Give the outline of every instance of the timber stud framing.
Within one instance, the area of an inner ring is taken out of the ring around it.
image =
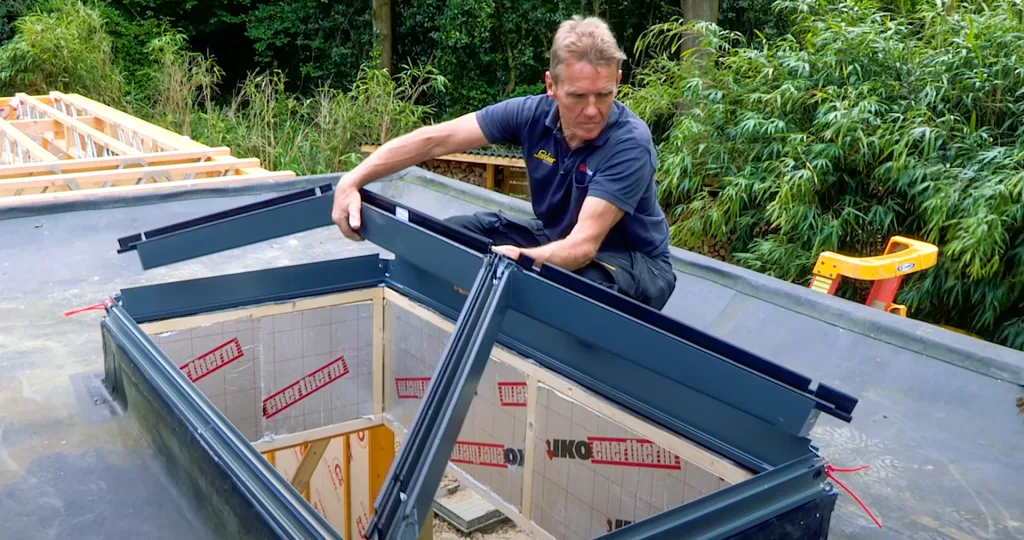
[[[382,305],[391,302],[452,333],[401,447],[383,482],[373,488],[373,512],[364,534],[373,539],[416,539],[430,515],[433,496],[448,463],[489,355],[511,364],[527,376],[525,395],[536,397],[540,387],[553,389],[600,413],[622,420],[648,438],[730,483],[726,488],[609,532],[601,538],[791,538],[794,529],[803,537],[826,538],[836,493],[825,477],[825,462],[808,436],[820,412],[849,422],[858,399],[744,350],[553,266],[535,269],[531,260],[509,261],[492,253],[490,242],[363,189],[363,237],[393,254],[393,258],[372,255],[124,289],[109,302],[104,325],[143,378],[160,377],[149,389],[178,418],[197,417],[203,431],[194,435],[213,463],[219,463],[268,529],[290,538],[340,538],[302,498],[313,470],[329,439],[370,427],[390,424],[384,406],[384,354],[374,351],[373,416],[273,440],[247,443],[148,337],[147,332],[171,330],[182,320],[228,320],[232,309],[279,310],[302,303],[331,306],[330,298],[354,295],[373,302],[375,325]],[[327,184],[118,239],[118,253],[136,253],[144,269],[153,268],[331,224],[332,185]],[[286,481],[268,463],[274,451],[301,445],[307,453],[296,473]],[[534,467],[533,433],[528,427],[525,465]],[[108,384],[117,387],[117,367],[108,365]],[[529,527],[529,504],[514,521]],[[509,514],[509,505],[495,501]]]
[[[12,98],[0,98],[0,208],[111,195],[143,193],[200,186],[209,186],[291,178],[296,175],[291,171],[271,171],[262,167],[260,160],[253,158],[240,159],[233,156],[229,148],[208,146],[135,117],[84,96],[53,91],[39,97],[17,92]]]

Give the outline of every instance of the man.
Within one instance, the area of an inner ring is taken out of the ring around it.
[[[615,99],[624,57],[607,25],[601,19],[576,17],[561,24],[552,42],[550,69],[545,75],[546,95],[512,98],[444,123],[422,128],[387,142],[346,175],[336,189],[332,218],[346,237],[358,241],[360,198],[358,190],[371,181],[433,158],[491,144],[520,144],[527,164],[531,202],[537,219],[521,221],[499,213],[488,212],[452,217],[448,221],[494,241],[494,251],[516,260],[522,253],[532,258],[536,265],[552,264],[585,277],[659,310],[664,307],[677,282],[670,263],[667,221],[657,199],[653,176],[657,162],[649,128],[633,113]]]

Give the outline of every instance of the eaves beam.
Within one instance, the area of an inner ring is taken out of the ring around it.
[[[383,284],[386,276],[387,264],[375,254],[290,266],[132,287],[121,289],[118,298],[119,302],[138,324],[228,310],[264,303],[290,301],[304,298],[378,286]]]
[[[106,315],[100,326],[126,354],[128,365],[116,365],[107,360],[105,383],[113,387],[115,392],[123,392],[127,383],[118,378],[132,376],[124,372],[135,373],[148,386],[147,393],[141,397],[150,406],[160,407],[177,429],[177,436],[201,449],[227,478],[232,488],[245,505],[244,512],[254,520],[246,525],[256,529],[266,529],[278,538],[318,540],[331,539],[344,540],[276,471],[229,421],[139,327],[129,312],[116,302],[106,305]],[[184,457],[178,464],[195,466]]]

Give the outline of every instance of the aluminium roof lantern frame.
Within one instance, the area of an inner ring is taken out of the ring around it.
[[[497,342],[642,418],[759,473],[751,479],[614,532],[608,538],[650,538],[705,529],[712,538],[737,534],[753,514],[765,519],[835,494],[821,479],[824,463],[807,436],[820,411],[849,422],[857,400],[820,382],[813,390],[808,378],[694,328],[574,274],[546,265],[537,270],[526,256],[517,263],[491,253],[491,242],[364,189],[362,236],[394,254],[393,260],[373,255],[123,289],[117,298],[118,305],[137,323],[372,286],[388,286],[458,322],[434,377],[450,377],[451,384],[431,384],[406,443],[393,465],[376,504],[372,529],[375,538],[400,538],[424,518],[463,421],[490,347]],[[153,268],[331,224],[332,184],[326,184],[118,239],[118,253],[136,251],[143,268]]]

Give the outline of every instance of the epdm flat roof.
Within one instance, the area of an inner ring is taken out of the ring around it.
[[[328,227],[144,272],[134,257],[115,255],[117,237],[261,199],[283,191],[319,184],[331,176],[152,197],[13,211],[0,219],[0,395],[0,521],[18,537],[78,533],[84,538],[120,536],[118,530],[149,538],[205,537],[202,525],[190,518],[192,507],[203,502],[183,500],[160,470],[135,425],[105,404],[95,376],[103,371],[98,322],[102,312],[90,311],[64,318],[64,311],[100,302],[124,287],[380,252],[370,242],[352,243]],[[1024,354],[912,320],[906,320],[693,254],[677,251],[678,286],[664,313],[861,399],[851,425],[822,415],[810,436],[837,468],[870,465],[869,469],[840,477],[877,515],[886,528],[880,531],[849,496],[842,492],[832,524],[832,538],[900,538],[909,536],[991,538],[1024,537],[1024,417],[1018,415],[1014,401],[1024,390],[1012,381],[1024,383]],[[485,208],[519,213],[529,210],[526,203],[412,168],[370,189],[439,218]]]

